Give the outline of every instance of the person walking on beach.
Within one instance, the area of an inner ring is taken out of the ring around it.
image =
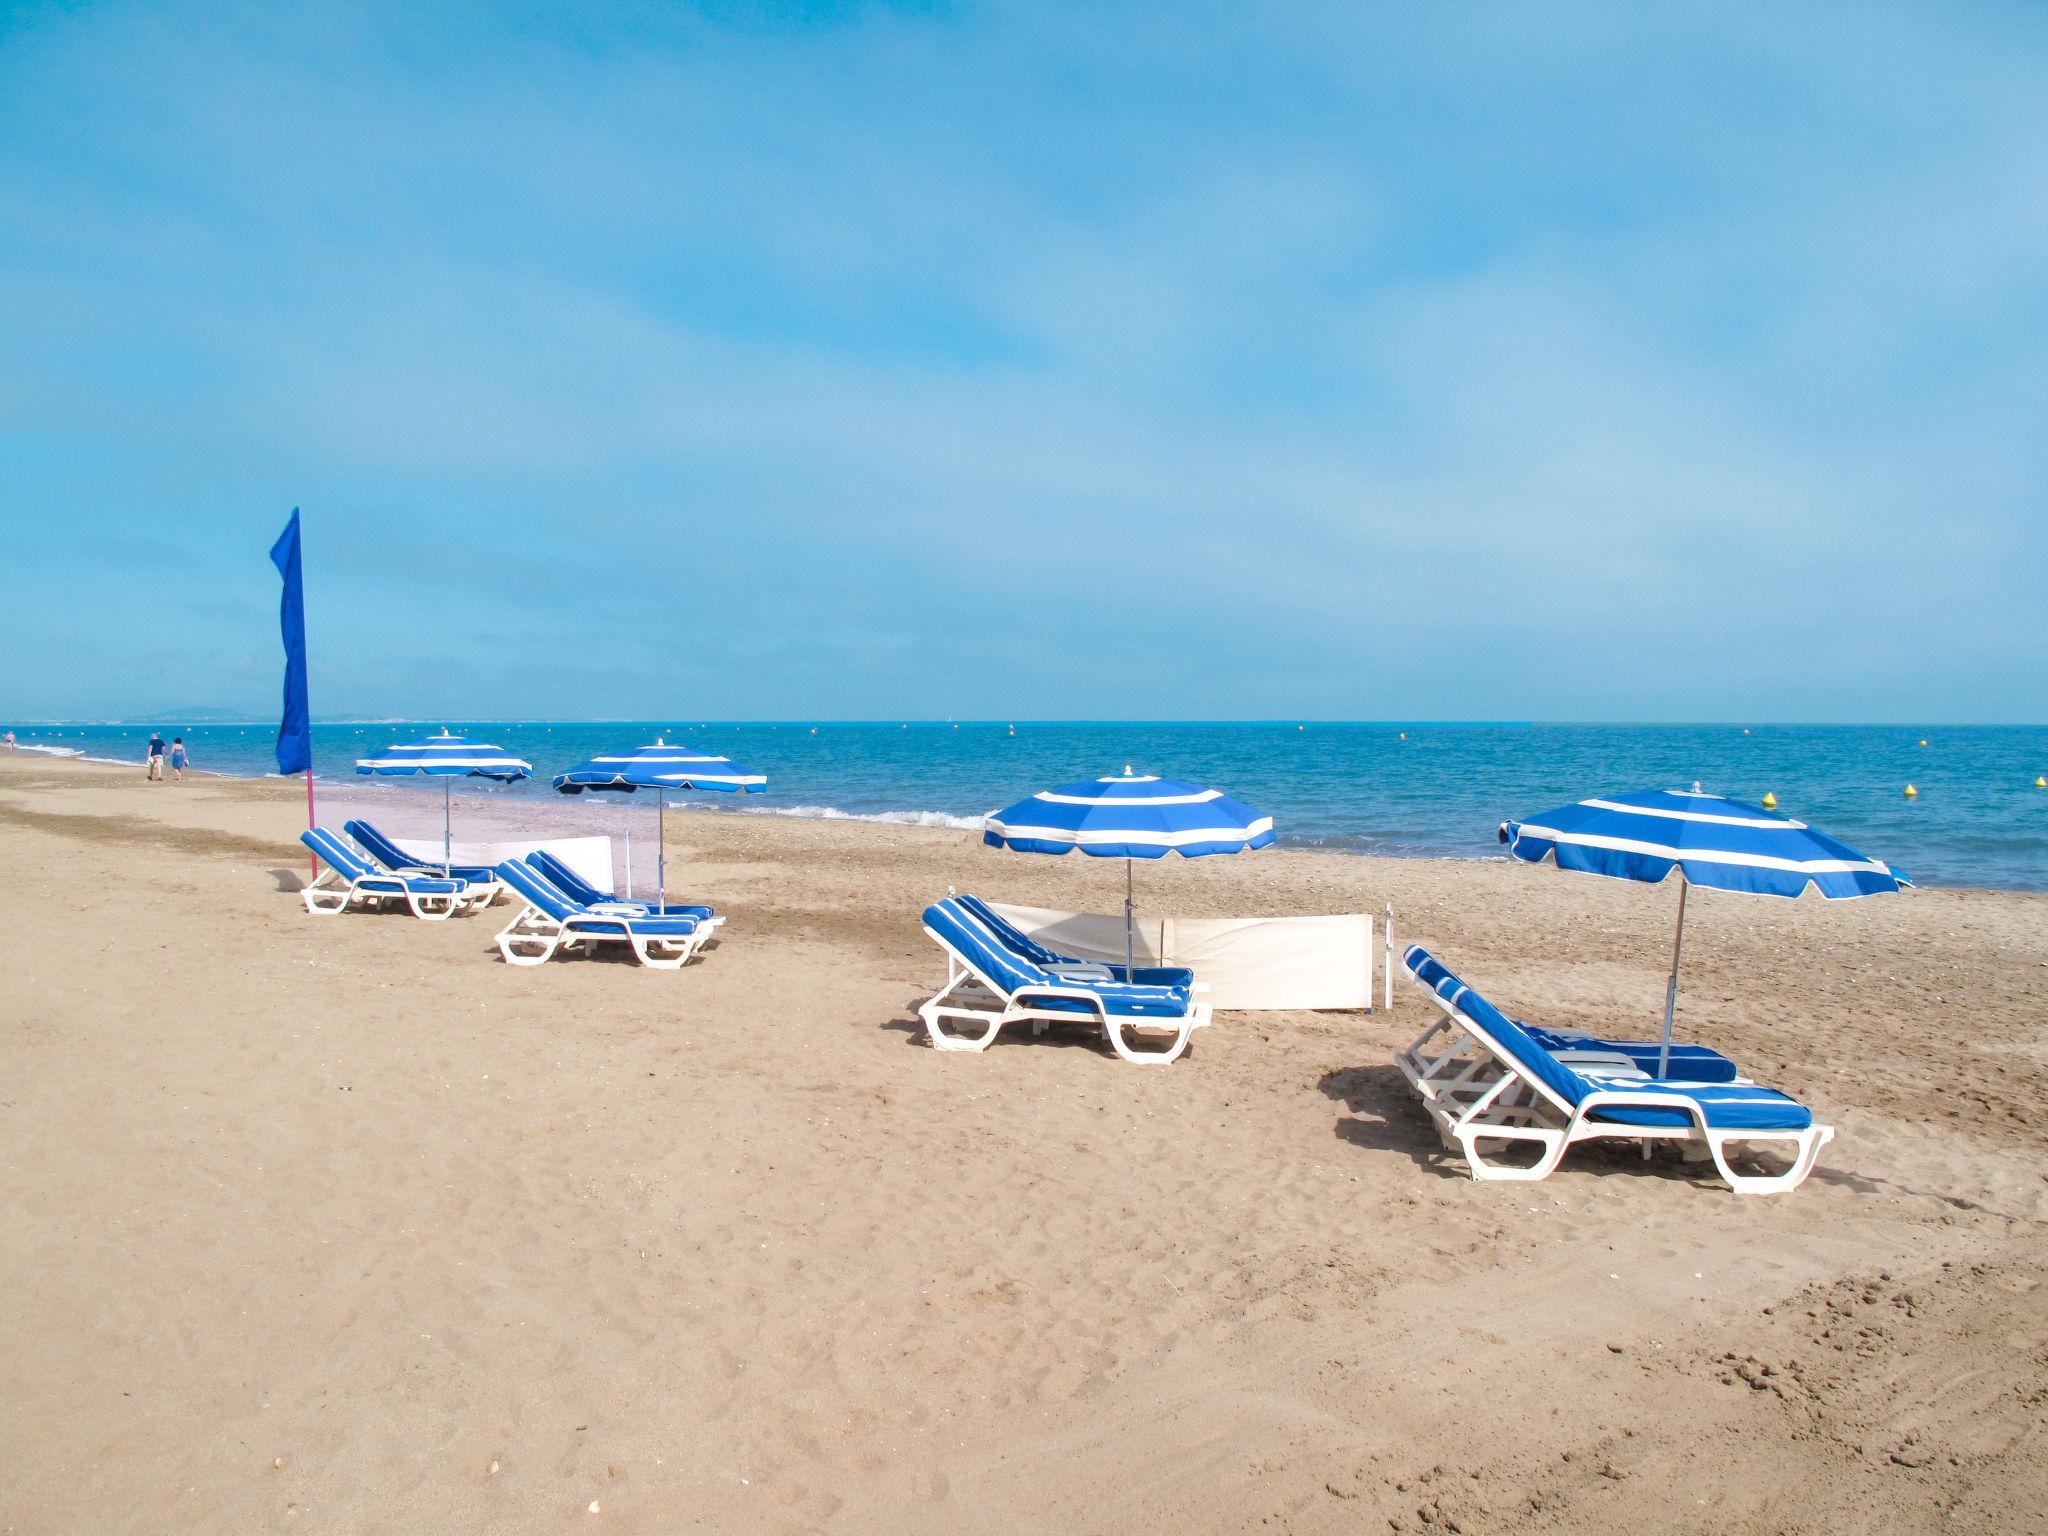
[[[151,781],[158,781],[162,779],[163,760],[165,745],[160,735],[153,731],[147,746],[147,757],[146,778]]]
[[[16,734],[10,727],[5,733],[4,739],[7,750],[11,755],[16,749]]]
[[[182,774],[187,764],[187,752],[181,736],[173,739],[170,751],[170,764],[174,777],[174,782],[182,783]]]

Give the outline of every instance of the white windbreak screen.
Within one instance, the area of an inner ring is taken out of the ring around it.
[[[494,865],[512,857],[524,857],[536,850],[546,850],[598,890],[615,890],[610,837],[604,836],[584,837],[500,842],[453,841],[449,846],[450,862],[457,865]],[[419,861],[422,866],[439,866],[444,856],[441,840],[410,837],[391,839],[403,852]]]
[[[1185,966],[1211,987],[1205,999],[1217,1009],[1367,1009],[1372,1005],[1373,919],[1368,914],[1282,918],[1208,919],[1141,917],[1136,927],[1135,957],[1139,964]],[[1126,929],[1121,915],[1099,915],[990,903],[999,914],[1049,948],[1075,958],[1123,962]]]

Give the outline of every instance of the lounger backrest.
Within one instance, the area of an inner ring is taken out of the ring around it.
[[[586,906],[613,900],[612,896],[593,887],[565,863],[544,849],[536,849],[527,855],[526,862],[545,879],[570,898]]]
[[[1580,1075],[1562,1062],[1474,989],[1451,976],[1436,990],[1446,1003],[1480,1026],[1528,1075],[1543,1083],[1568,1105],[1574,1105],[1593,1089]]]
[[[1404,967],[1415,980],[1434,992],[1446,976],[1451,974],[1448,969],[1422,946],[1418,944],[1409,946],[1404,955]]]
[[[524,860],[515,858],[496,865],[496,876],[533,906],[558,923],[581,912],[583,908],[566,896]]]
[[[1022,988],[1055,984],[1052,977],[1033,963],[1026,961],[1001,944],[987,927],[956,898],[948,898],[928,906],[924,914],[924,924],[984,978],[1012,996]]]
[[[301,834],[300,840],[322,860],[351,882],[377,872],[340,838],[329,829],[316,826]]]
[[[415,869],[421,867],[421,860],[406,854],[374,826],[360,819],[345,821],[344,830],[379,863],[390,869]]]
[[[971,894],[963,893],[954,899],[1005,946],[1021,957],[1042,966],[1062,963],[1070,958],[1040,944],[997,913],[986,903]]]

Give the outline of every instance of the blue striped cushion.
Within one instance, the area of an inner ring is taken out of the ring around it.
[[[1552,1052],[1581,1050],[1604,1051],[1625,1055],[1641,1070],[1654,1076],[1658,1072],[1661,1048],[1657,1042],[1614,1040],[1547,1029],[1518,1021],[1533,1040]],[[1732,1060],[1704,1045],[1672,1043],[1665,1075],[1672,1080],[1701,1083],[1730,1083],[1740,1075]]]
[[[450,879],[437,876],[412,876],[375,874],[365,877],[358,882],[361,889],[374,892],[411,892],[417,894],[460,894],[466,890],[466,883],[459,879]]]
[[[665,916],[635,916],[587,915],[577,917],[575,932],[628,933],[643,937],[687,937],[695,933],[699,925],[697,918],[676,914]]]
[[[432,866],[435,862],[407,854],[371,824],[359,819],[345,822],[344,828],[379,864],[392,871]],[[490,866],[451,866],[449,872],[453,877],[476,883],[489,883],[495,876]]]
[[[607,903],[653,908],[654,903],[620,898],[592,886],[561,860],[543,849],[536,849],[527,856],[527,863],[565,894],[586,907]],[[715,914],[710,906],[675,904],[666,904],[664,915],[679,915],[706,921]]]
[[[1485,998],[1447,973],[1437,988],[1438,994],[1487,1032],[1527,1074],[1548,1086],[1568,1104],[1575,1105],[1588,1089],[1580,1075],[1555,1058]]]
[[[1700,1104],[1709,1126],[1720,1129],[1805,1130],[1813,1124],[1812,1112],[1784,1093],[1754,1085],[1719,1083],[1691,1083],[1611,1077],[1593,1070],[1583,1073],[1592,1087],[1661,1097],[1684,1098]],[[1689,1127],[1695,1122],[1683,1108],[1609,1107],[1592,1110],[1590,1120],[1647,1127]]]
[[[571,901],[522,859],[512,859],[499,864],[494,871],[497,877],[540,911],[559,922],[581,911],[580,907]]]
[[[1518,1020],[1514,1021],[1535,1044],[1549,1051],[1600,1050],[1628,1056],[1641,1071],[1657,1073],[1659,1048],[1656,1042],[1618,1041],[1543,1028]],[[1666,1074],[1672,1079],[1693,1082],[1731,1082],[1741,1074],[1730,1059],[1708,1047],[1673,1042]],[[1448,999],[1465,984],[1421,945],[1410,945],[1404,956],[1404,965],[1410,974]]]

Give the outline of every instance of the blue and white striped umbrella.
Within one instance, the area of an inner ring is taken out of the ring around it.
[[[1660,1072],[1667,1065],[1678,985],[1687,892],[1692,885],[1796,899],[1811,887],[1830,900],[1896,892],[1912,883],[1903,873],[1787,816],[1704,792],[1697,783],[1690,791],[1652,790],[1588,799],[1524,820],[1503,822],[1499,835],[1514,858],[1535,864],[1549,858],[1558,868],[1654,884],[1678,870],[1681,892],[1671,971],[1667,986]]]
[[[561,793],[602,792],[634,792],[644,788],[657,791],[658,845],[658,904],[665,912],[665,795],[669,790],[689,789],[733,793],[759,793],[765,790],[766,776],[747,769],[727,758],[656,738],[655,743],[618,753],[596,756],[552,778],[553,787]]]
[[[1659,883],[1676,867],[1686,883],[1757,894],[1798,898],[1810,885],[1828,899],[1846,899],[1895,891],[1909,880],[1895,869],[1787,816],[1705,793],[1696,786],[1692,791],[1652,790],[1585,800],[1523,821],[1506,823],[1502,834],[1512,856],[1530,863],[1550,858],[1561,868],[1650,883]]]
[[[357,760],[355,769],[360,776],[439,776],[445,779],[444,788],[444,869],[451,867],[450,807],[453,778],[475,776],[510,782],[531,776],[531,764],[490,743],[456,736],[444,729],[440,734],[409,743],[395,744],[379,755]]]
[[[766,778],[724,757],[658,739],[654,743],[618,753],[596,756],[553,778],[556,790],[573,794],[584,790],[615,791],[690,789],[757,794],[765,789]]]
[[[1134,775],[1127,766],[1125,773],[1043,791],[987,817],[982,838],[986,845],[1018,851],[1060,855],[1076,849],[1092,856],[1157,859],[1174,853],[1189,857],[1243,852],[1267,846],[1274,841],[1273,819],[1216,790],[1148,775]]]
[[[1134,947],[1133,861],[1175,854],[1191,857],[1240,853],[1268,846],[1276,839],[1272,818],[1219,791],[1151,775],[1135,775],[1128,765],[1123,773],[1043,791],[986,817],[983,833],[984,844],[1013,851],[1060,855],[1077,850],[1095,857],[1123,857],[1127,862],[1126,921],[1126,964],[1132,963]]]

